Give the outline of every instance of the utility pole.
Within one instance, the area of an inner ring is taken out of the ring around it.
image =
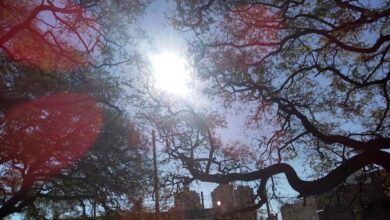
[[[93,206],[93,217],[97,218],[96,217],[96,202],[94,199]]]
[[[156,143],[155,132],[153,129],[152,134],[152,138],[153,154],[154,172],[154,181],[155,207],[156,220],[160,220],[160,215],[159,198],[158,182],[157,169],[157,163],[156,156],[157,158],[156,147]]]
[[[271,213],[269,204],[268,195],[266,189],[264,189],[264,192],[266,196],[266,206],[268,218],[270,220],[271,218]]]
[[[201,191],[201,198],[202,206],[203,216],[203,220],[205,220],[205,216],[206,214],[205,210],[204,201],[203,191]]]
[[[235,210],[236,206],[236,202],[235,187],[234,182],[230,183],[232,184],[232,189],[233,203],[233,207]]]
[[[201,191],[201,197],[202,207],[203,211],[205,208],[204,204],[204,200],[203,191]]]

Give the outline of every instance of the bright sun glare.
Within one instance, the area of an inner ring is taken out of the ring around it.
[[[156,88],[160,89],[174,95],[182,96],[186,96],[188,94],[189,90],[188,84],[190,83],[190,75],[189,68],[188,64],[185,59],[177,54],[170,52],[162,52],[164,53],[159,53],[152,56],[150,58],[153,70],[155,84]]]

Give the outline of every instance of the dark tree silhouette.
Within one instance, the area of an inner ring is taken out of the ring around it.
[[[0,19],[0,44],[1,52],[11,59],[32,66],[51,71],[68,71],[87,66],[101,67],[107,65],[114,65],[114,61],[112,52],[114,45],[118,48],[122,47],[130,40],[127,31],[137,17],[142,13],[148,1],[94,1],[75,1],[71,0],[45,1],[34,0],[30,1],[7,1],[1,1],[0,8],[1,12]],[[131,58],[122,56],[120,62],[128,62]],[[119,24],[119,20],[124,24]]]
[[[125,96],[116,78],[107,71],[107,67],[134,60],[135,53],[126,48],[127,53],[117,56],[118,49],[131,45],[134,21],[142,14],[148,1],[82,1],[60,0],[58,1],[1,1],[0,6],[0,174],[0,218],[16,212],[23,212],[34,218],[57,215],[90,216],[89,208],[96,205],[98,214],[108,214],[112,211],[128,208],[129,202],[137,199],[147,192],[148,175],[140,175],[148,172],[149,166],[145,148],[145,141],[142,134],[125,114],[119,100],[132,92],[127,90]]]
[[[105,116],[105,122],[100,134],[95,143],[76,161],[73,164],[47,180],[41,187],[44,191],[35,190],[36,200],[26,208],[26,215],[33,220],[40,216],[55,216],[63,218],[67,216],[80,217],[103,216],[108,216],[116,213],[120,210],[128,210],[138,199],[143,198],[149,193],[151,166],[148,155],[148,150],[145,139],[140,132],[135,129],[125,116],[118,117],[116,112],[108,112]]]
[[[247,117],[250,128],[258,128],[255,146],[223,146],[214,134],[214,130],[220,123],[192,109],[176,111],[167,107],[167,120],[162,122],[161,131],[169,147],[166,151],[189,171],[187,182],[195,179],[208,182],[225,183],[236,181],[259,181],[258,195],[260,199],[255,209],[265,203],[264,187],[275,174],[284,174],[289,184],[302,197],[323,193],[339,185],[351,174],[368,165],[378,165],[390,171],[390,153],[389,121],[390,98],[388,93],[390,74],[389,62],[390,34],[389,24],[390,12],[389,3],[385,1],[296,1],[285,0],[265,1],[194,1],[176,0],[177,9],[171,19],[173,24],[181,30],[193,30],[194,36],[191,46],[195,67],[206,85],[205,93],[223,100],[226,107],[238,103],[243,108],[249,109]],[[312,180],[302,180],[288,161],[299,154],[313,169],[317,178]]]
[[[1,122],[2,132],[1,138],[2,148],[1,154],[2,176],[1,186],[2,192],[2,206],[0,210],[0,215],[3,217],[14,212],[19,211],[34,199],[37,195],[29,195],[33,187],[42,187],[33,185],[46,181],[77,160],[88,150],[95,141],[101,129],[102,123],[102,114],[101,110],[93,100],[89,97],[81,95],[60,93],[56,95],[46,97],[20,105],[6,113],[2,118]],[[86,113],[84,108],[89,108],[90,112]]]

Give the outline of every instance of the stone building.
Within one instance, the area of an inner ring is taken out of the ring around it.
[[[197,192],[189,190],[189,188],[187,187],[181,192],[177,193],[174,197],[174,203],[175,209],[180,210],[195,210],[200,209],[202,208],[200,200],[199,195]]]
[[[316,197],[310,196],[305,199],[306,201],[302,199],[295,202],[296,203],[284,205],[281,209],[282,215],[282,219],[285,220],[319,220],[318,215],[319,209],[316,201]]]
[[[390,219],[390,190],[390,175],[382,171],[372,173],[359,180],[362,176],[361,173],[353,175],[347,179],[346,184],[340,186],[336,189],[320,195],[306,197],[305,205],[303,199],[297,201],[293,204],[284,205],[281,209],[283,220],[303,220],[307,219],[316,220],[345,220],[366,219],[385,220]]]
[[[232,185],[225,184],[217,187],[212,193],[212,198],[213,208],[204,209],[198,193],[187,188],[178,193],[174,197],[174,207],[167,211],[160,212],[159,220],[217,220],[222,219],[222,214],[231,211],[233,211],[238,208],[244,208],[254,204],[253,198],[254,198],[253,190],[247,186],[239,186],[235,189]],[[113,220],[156,220],[156,213],[147,212],[140,210],[142,211],[121,212],[113,213],[112,216],[99,217],[89,218],[96,220],[104,219]],[[228,219],[253,220],[257,219],[256,211],[247,213],[234,215],[235,216],[229,216]],[[68,220],[74,220],[76,219],[83,220],[86,218],[73,218]]]
[[[212,200],[212,207],[222,213],[229,211],[233,206],[234,208],[234,190],[232,185],[228,184],[221,184],[211,192]]]
[[[255,205],[253,189],[248,186],[239,186],[236,188],[229,184],[221,184],[211,193],[212,197],[212,201],[213,207],[217,215],[233,211],[236,209],[239,209],[249,207]],[[236,218],[244,220],[257,220],[257,214],[256,210],[254,211],[241,214],[236,214]]]

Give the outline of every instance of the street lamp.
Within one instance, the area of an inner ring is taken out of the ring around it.
[[[311,220],[313,220],[313,218],[315,215],[319,215],[317,214],[324,211],[324,209],[319,209],[321,210],[317,210],[311,217]]]

